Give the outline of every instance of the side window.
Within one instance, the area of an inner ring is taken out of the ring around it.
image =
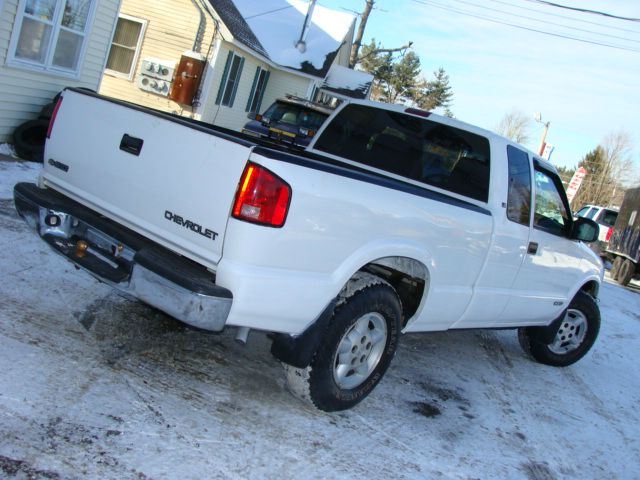
[[[559,191],[553,176],[541,170],[536,170],[535,177],[536,192],[535,199],[534,226],[557,235],[564,235],[569,227],[570,222],[568,213],[563,201],[563,197]]]
[[[18,9],[9,50],[8,59],[10,64],[43,71],[76,75],[80,72],[83,53],[87,43],[87,35],[90,24],[91,11],[96,3],[95,0],[21,0],[18,4]]]
[[[313,148],[376,168],[482,201],[488,201],[490,151],[488,139],[471,132],[407,114],[362,105],[352,104],[345,107],[328,126]]]
[[[531,174],[528,154],[524,151],[508,144],[507,149],[509,176],[507,206],[507,218],[512,221],[524,225],[529,225],[531,206]]]
[[[586,218],[593,219],[596,214],[598,211],[598,209],[596,208],[591,208],[591,209],[585,216]]]
[[[586,207],[582,207],[576,214],[576,216],[585,217],[590,208],[589,206],[584,206]]]
[[[144,20],[138,19],[124,15],[120,15],[118,19],[107,61],[106,68],[106,72],[118,76],[122,76],[129,79],[133,77],[147,22]]]
[[[250,95],[246,107],[245,111],[255,113],[260,111],[263,97],[269,77],[270,72],[265,70],[258,66],[256,70]]]
[[[225,106],[232,107],[234,102],[243,67],[244,63],[244,58],[235,54],[234,52],[230,51],[227,57],[220,85],[215,103]]]
[[[598,216],[597,221],[609,227],[613,227],[617,221],[618,212],[603,209],[602,213]]]

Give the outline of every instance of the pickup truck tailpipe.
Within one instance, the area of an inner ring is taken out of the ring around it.
[[[246,345],[249,333],[250,333],[250,328],[248,327],[238,327],[235,338],[235,340],[239,343],[243,345]]]

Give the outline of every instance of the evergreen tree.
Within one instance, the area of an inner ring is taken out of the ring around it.
[[[441,66],[439,69],[435,71],[433,80],[426,80],[422,79],[417,86],[414,98],[414,100],[419,107],[428,110],[432,110],[441,106],[444,110],[446,116],[453,116],[450,110],[453,95],[452,88],[449,83],[449,76]]]

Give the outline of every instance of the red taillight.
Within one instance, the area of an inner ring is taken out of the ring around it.
[[[60,96],[53,111],[52,116],[51,116],[48,128],[46,137],[48,140],[51,136],[52,131],[57,114],[62,102],[63,98],[64,97]]]
[[[288,211],[291,195],[291,187],[280,178],[260,165],[249,162],[245,168],[238,187],[232,212],[232,216],[238,219],[275,227],[280,227],[284,225]]]
[[[607,232],[606,234],[605,241],[608,242],[609,242],[613,232],[613,228],[611,227],[609,227]]]

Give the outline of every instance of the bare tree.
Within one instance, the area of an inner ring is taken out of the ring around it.
[[[504,116],[494,129],[496,133],[504,136],[518,143],[523,144],[529,141],[529,129],[531,125],[531,119],[523,112],[515,108],[513,108],[510,112],[504,115]]]
[[[588,204],[593,204],[607,206],[615,206],[620,204],[624,190],[636,180],[633,170],[633,163],[631,158],[632,144],[631,137],[627,132],[619,131],[607,135],[596,149],[586,155],[579,165],[585,167],[588,172],[579,191],[572,203],[572,207],[579,207]]]

